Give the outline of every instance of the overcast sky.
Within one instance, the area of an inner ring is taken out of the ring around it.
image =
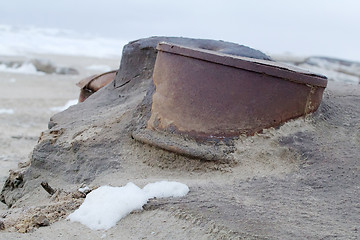
[[[269,54],[290,52],[299,55],[323,55],[360,61],[360,0],[251,0],[247,1],[239,0],[199,0],[160,1],[132,0],[125,1],[117,0],[18,0],[0,0],[0,24],[8,24],[18,26],[32,25],[33,26],[71,29],[82,32],[96,34],[100,36],[117,38],[123,40],[132,40],[145,37],[159,35],[217,39],[235,42],[259,49]]]

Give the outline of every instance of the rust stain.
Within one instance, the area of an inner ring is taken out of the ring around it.
[[[156,90],[153,96],[153,100],[150,119],[147,123],[147,128],[159,131],[184,135],[203,140],[232,138],[243,134],[251,135],[266,128],[277,126],[288,120],[309,114],[317,109],[322,99],[322,93],[327,84],[326,77],[285,65],[269,61],[246,58],[226,54],[222,54],[212,51],[185,47],[161,42],[158,46],[158,52],[153,75],[153,79]]]
[[[92,94],[108,84],[113,81],[117,73],[117,70],[114,70],[95,75],[90,76],[82,80],[76,84],[77,86],[81,88],[80,93],[79,99],[79,103],[84,101]]]
[[[310,113],[315,111],[317,109],[314,109],[313,100],[314,95],[317,89],[317,87],[316,86],[308,85],[308,86],[310,89],[308,96],[306,101],[305,110],[304,109],[305,115],[306,115]]]

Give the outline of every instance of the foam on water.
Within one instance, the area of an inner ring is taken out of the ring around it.
[[[6,109],[0,108],[0,114],[14,114],[14,110],[12,109]]]
[[[65,105],[63,106],[54,107],[50,108],[50,111],[56,112],[60,112],[65,110],[69,108],[69,107],[74,105],[78,103],[78,99],[75,99],[67,101]]]
[[[44,75],[45,73],[37,71],[36,67],[31,63],[25,63],[20,66],[12,67],[10,67],[4,64],[0,64],[0,72],[8,72],[20,74],[31,74]]]
[[[30,27],[20,27],[22,28],[6,25],[0,25],[0,55],[7,56],[12,56],[32,54],[46,54],[69,55],[117,58],[121,55],[122,48],[127,42],[127,40],[98,37],[86,34],[80,34],[73,31],[67,30]]]

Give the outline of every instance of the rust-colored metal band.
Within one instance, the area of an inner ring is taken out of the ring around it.
[[[162,42],[158,44],[157,49],[161,51],[175,54],[207,61],[237,68],[268,75],[294,82],[313,85],[321,87],[327,87],[327,78],[319,74],[313,73],[303,69],[275,62],[251,58],[241,57],[233,55],[221,53],[209,50],[193,48]]]

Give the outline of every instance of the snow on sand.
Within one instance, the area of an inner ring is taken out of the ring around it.
[[[148,184],[142,189],[130,182],[123,187],[102,186],[88,194],[81,207],[67,217],[71,222],[79,222],[94,230],[106,230],[116,225],[117,222],[135,210],[142,210],[142,206],[151,198],[181,197],[186,195],[190,191],[187,185],[177,182],[160,181],[158,182]]]

